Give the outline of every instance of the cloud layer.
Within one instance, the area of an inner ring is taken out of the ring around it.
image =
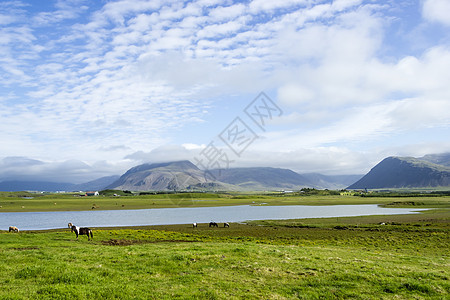
[[[399,1],[382,3],[353,0],[226,1],[204,0],[182,1],[110,1],[102,3],[79,0],[62,0],[40,5],[26,1],[0,2],[0,117],[1,157],[21,157],[26,161],[47,162],[51,167],[44,173],[59,172],[68,178],[73,174],[81,175],[97,166],[98,174],[106,175],[139,162],[193,158],[233,120],[260,91],[266,91],[284,111],[248,150],[247,155],[234,159],[236,166],[263,165],[287,167],[300,171],[320,171],[326,173],[347,173],[364,172],[385,155],[419,155],[432,144],[438,151],[449,151],[450,101],[450,37],[448,33],[448,0],[428,0],[418,3]],[[3,164],[3,174],[19,174],[21,170],[16,162],[8,164],[9,158]],[[60,162],[81,161],[83,168]]]

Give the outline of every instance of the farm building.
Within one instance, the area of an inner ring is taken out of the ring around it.
[[[98,196],[99,194],[99,192],[97,191],[93,192],[95,191],[89,191],[85,193],[85,196]]]

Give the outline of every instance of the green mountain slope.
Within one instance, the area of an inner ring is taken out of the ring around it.
[[[448,167],[450,167],[450,153],[445,153],[441,154],[429,154],[422,157],[419,159],[422,160],[427,161],[432,163]]]

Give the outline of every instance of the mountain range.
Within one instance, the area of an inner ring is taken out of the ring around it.
[[[287,169],[265,167],[247,168],[238,168],[218,169],[203,171],[189,161],[179,161],[175,162],[152,164],[146,164],[140,165],[129,170],[116,181],[106,188],[115,189],[139,191],[160,190],[189,190],[198,191],[202,190],[241,191],[287,190],[297,190],[305,187],[320,188],[342,188],[359,179],[362,175],[327,176],[320,174],[299,174],[291,170]]]
[[[296,190],[307,187],[321,189],[376,189],[387,188],[450,187],[450,153],[426,155],[420,158],[406,157],[387,157],[375,166],[365,175],[325,175],[317,173],[300,174],[288,169],[264,167],[219,169],[204,171],[189,161],[180,161],[137,165],[130,169],[121,176],[109,176],[81,184],[29,181],[8,181],[0,182],[0,191],[21,191],[25,190],[44,191],[81,191],[111,189],[138,191],[179,191],[183,190],[198,191],[255,191],[278,190]]]
[[[288,169],[263,167],[255,168],[237,168],[203,171],[189,161],[171,162],[139,165],[130,169],[121,176],[113,176],[103,177],[96,180],[80,184],[34,181],[6,181],[0,182],[0,191],[46,191],[50,192],[61,191],[91,191],[107,189],[113,189],[137,191],[167,191],[182,190],[205,191],[253,191],[276,190],[294,190],[306,187],[322,189],[341,189],[358,180],[363,175],[336,175],[330,176],[317,173],[300,174]]]

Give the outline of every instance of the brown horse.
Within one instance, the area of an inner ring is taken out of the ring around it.
[[[10,226],[9,228],[9,232],[13,231],[14,232],[19,232],[19,229],[18,228],[14,226]]]
[[[78,236],[81,235],[86,235],[88,236],[88,240],[90,240],[90,238],[93,238],[93,234],[91,229],[85,227],[81,227],[81,228],[77,226],[73,225],[71,229],[73,230],[71,231],[76,233],[76,238],[78,241]]]

